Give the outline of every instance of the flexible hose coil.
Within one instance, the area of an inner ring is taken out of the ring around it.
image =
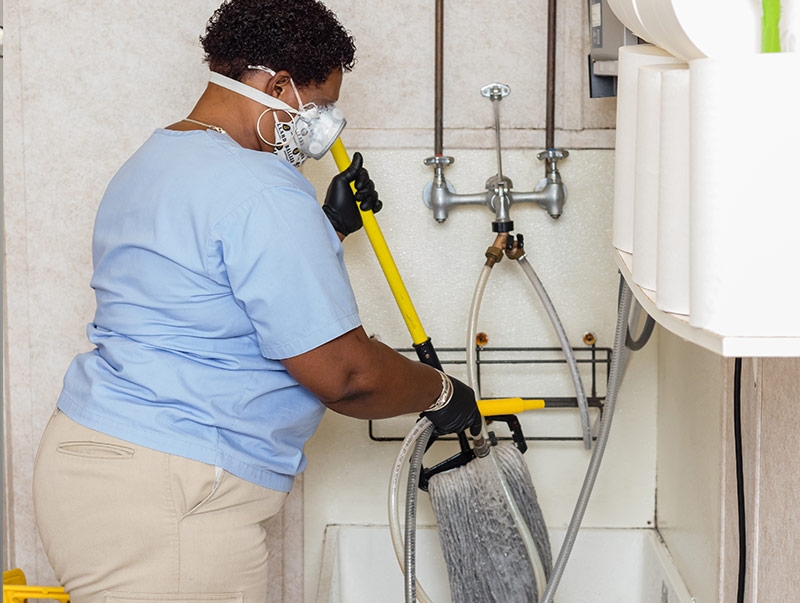
[[[413,555],[413,550],[404,546],[400,525],[399,502],[400,489],[399,484],[403,469],[412,453],[418,440],[424,439],[426,444],[433,430],[433,425],[428,418],[423,418],[417,421],[402,443],[391,475],[388,500],[390,528],[390,534],[396,558],[400,568],[404,571],[406,584],[410,580],[415,580],[416,596],[421,603],[433,603],[414,575],[409,576],[405,571],[406,563],[406,555],[410,550]],[[406,585],[406,596],[409,596],[409,589]],[[415,603],[413,598],[410,603]]]

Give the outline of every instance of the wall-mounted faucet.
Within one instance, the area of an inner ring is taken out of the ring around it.
[[[502,150],[500,136],[499,102],[510,93],[510,88],[505,84],[493,83],[481,88],[481,94],[492,101],[494,111],[497,163],[497,173],[486,181],[484,192],[472,194],[457,194],[452,184],[447,181],[444,174],[444,168],[454,162],[454,158],[440,154],[425,159],[425,165],[434,166],[434,179],[424,188],[423,197],[426,206],[433,211],[434,217],[440,223],[445,221],[451,207],[458,205],[473,204],[485,205],[496,214],[493,226],[494,232],[510,232],[515,228],[508,212],[512,203],[534,202],[547,211],[552,218],[557,219],[561,214],[567,198],[567,191],[558,171],[558,160],[568,157],[569,153],[565,150],[552,148],[538,154],[538,159],[546,161],[546,176],[540,181],[532,192],[512,192],[513,182],[502,173]]]

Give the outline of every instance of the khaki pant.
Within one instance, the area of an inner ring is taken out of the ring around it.
[[[166,602],[265,603],[267,599],[267,544],[263,522],[280,511],[287,494],[257,486],[207,464],[141,447],[85,428],[57,410],[49,422],[39,448],[34,473],[34,501],[37,524],[45,550],[58,578],[75,603],[113,603]]]

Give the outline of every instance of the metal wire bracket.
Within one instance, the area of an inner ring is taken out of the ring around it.
[[[560,347],[500,347],[476,346],[476,358],[478,381],[480,386],[482,378],[490,367],[498,365],[532,365],[565,364],[566,360]],[[596,408],[599,412],[599,421],[602,417],[606,393],[598,391],[598,381],[602,380],[603,384],[607,383],[612,357],[612,348],[589,345],[581,347],[573,347],[577,363],[590,365],[590,382],[587,394],[587,400],[590,408]],[[520,397],[524,399],[544,400],[544,410],[553,409],[578,409],[577,397],[540,396],[511,394],[495,397]],[[466,348],[451,348],[437,348],[442,367],[465,365]],[[525,441],[584,441],[581,436],[525,436]],[[376,435],[373,420],[368,420],[369,439],[377,442],[402,441],[402,437]],[[413,348],[396,348],[398,352],[412,356],[414,352]],[[512,436],[498,436],[497,440],[511,440]],[[445,441],[457,439],[454,437],[437,438]]]

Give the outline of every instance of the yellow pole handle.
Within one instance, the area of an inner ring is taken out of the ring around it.
[[[518,414],[530,410],[545,408],[545,401],[541,399],[503,398],[499,399],[485,399],[477,401],[478,408],[482,416],[487,416],[511,414]]]
[[[365,231],[371,244],[414,343],[419,344],[424,343],[428,338],[418,316],[376,219],[372,211],[362,211],[359,207]],[[340,172],[345,170],[352,163],[340,137],[334,143],[330,150]],[[354,193],[356,187],[351,183]]]

